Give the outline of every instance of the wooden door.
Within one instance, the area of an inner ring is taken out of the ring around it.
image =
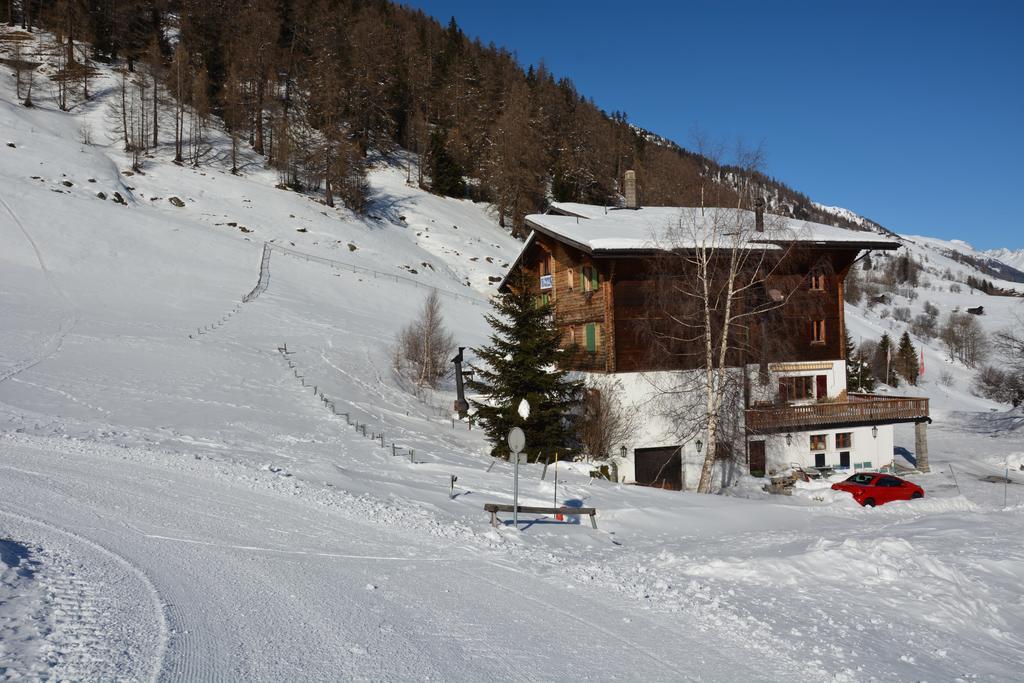
[[[766,456],[765,441],[749,441],[749,473],[754,476],[764,476],[766,473]]]
[[[827,397],[827,375],[816,375],[816,398],[822,399]]]
[[[679,491],[682,487],[682,480],[680,446],[671,447],[634,449],[635,479],[637,484],[641,485]]]

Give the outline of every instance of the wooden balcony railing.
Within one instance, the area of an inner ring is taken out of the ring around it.
[[[746,427],[750,433],[763,433],[817,427],[862,424],[908,422],[921,420],[929,416],[928,398],[891,397],[869,394],[849,394],[848,400],[840,402],[826,402],[803,405],[793,405],[748,409],[746,413]]]

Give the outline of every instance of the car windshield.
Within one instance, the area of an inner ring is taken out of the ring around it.
[[[849,477],[844,481],[856,484],[869,485],[876,475],[868,473],[858,473]]]

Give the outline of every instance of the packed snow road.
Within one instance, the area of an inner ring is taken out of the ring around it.
[[[98,628],[79,623],[76,628],[103,645],[97,652],[120,652],[120,659],[54,660],[56,678],[147,677],[148,670],[167,680],[456,679],[460,680],[588,678],[661,680],[763,678],[768,664],[774,676],[802,678],[798,665],[780,658],[757,665],[728,656],[729,640],[661,615],[638,613],[627,601],[559,579],[535,577],[528,567],[469,544],[387,528],[386,520],[361,520],[302,498],[125,458],[116,447],[93,443],[69,450],[62,439],[6,436],[0,442],[0,536],[40,550],[43,565],[55,537],[75,539],[82,552],[77,561],[91,573],[88,592],[132,617]],[[120,574],[90,569],[98,556],[125,568]],[[63,541],[60,553],[66,557],[75,547]],[[46,645],[55,653],[61,643]]]

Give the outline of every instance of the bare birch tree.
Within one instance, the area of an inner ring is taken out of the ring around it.
[[[768,214],[763,222],[747,207],[753,206],[752,187],[744,183],[736,187],[732,206],[717,206],[719,183],[709,183],[700,207],[682,210],[678,220],[656,238],[661,255],[654,260],[645,333],[664,368],[681,370],[653,381],[663,409],[684,441],[703,436],[704,450],[698,492],[710,493],[716,460],[731,456],[742,432],[741,421],[747,365],[753,345],[766,352],[771,340],[756,339],[756,328],[764,329],[765,316],[784,305],[792,291],[768,286],[792,249],[793,235],[783,228],[777,217]],[[744,155],[743,176],[749,176],[760,162],[758,153]]]
[[[400,332],[393,354],[395,368],[400,374],[413,381],[420,387],[425,386],[436,388],[439,381],[447,374],[449,359],[455,348],[454,336],[445,328],[439,296],[436,291],[431,291],[425,300],[418,318],[412,322]]]

